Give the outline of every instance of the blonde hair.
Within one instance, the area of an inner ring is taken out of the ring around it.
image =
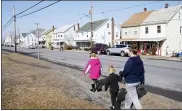
[[[91,57],[96,57],[96,54],[95,53],[91,53],[90,56]]]
[[[111,73],[115,73],[115,69],[113,65],[110,65],[108,68],[108,72]]]

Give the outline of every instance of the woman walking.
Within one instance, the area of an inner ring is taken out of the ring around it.
[[[142,107],[140,101],[139,101],[136,89],[136,87],[140,85],[140,84],[144,84],[145,80],[144,75],[145,71],[144,70],[143,62],[140,57],[140,56],[137,55],[137,50],[131,49],[130,50],[130,57],[127,61],[124,67],[124,69],[122,73],[122,77],[123,76],[126,83],[126,89],[127,93],[125,97],[126,102],[125,103],[125,109],[130,109],[132,104],[133,103],[136,109],[142,109]]]
[[[90,59],[87,64],[84,71],[85,76],[89,71],[89,74],[90,72],[89,77],[92,81],[92,86],[91,84],[92,88],[93,89],[89,89],[94,92],[96,91],[95,81],[96,83],[97,79],[101,76],[101,72],[102,68],[101,70],[102,66],[100,60],[97,58],[95,53],[91,53]]]

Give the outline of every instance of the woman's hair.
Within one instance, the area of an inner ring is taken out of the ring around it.
[[[111,73],[115,73],[115,69],[113,65],[110,65],[108,68],[108,72]]]
[[[96,57],[96,54],[95,53],[91,53],[90,56],[91,57]]]
[[[133,53],[135,55],[137,55],[137,50],[135,49],[130,48],[129,51]]]

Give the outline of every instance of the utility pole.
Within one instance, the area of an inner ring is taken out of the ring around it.
[[[113,16],[111,20],[112,22],[112,33],[111,37],[112,36],[111,38],[112,42],[111,40],[111,45],[114,46],[114,20]]]
[[[16,38],[16,18],[14,4],[13,6],[13,12],[14,24],[14,48],[15,46],[14,52],[17,53]]]
[[[91,16],[90,15],[91,21],[90,25],[91,27],[91,31],[90,29],[91,33],[91,49],[93,46],[93,40],[92,39],[93,35],[93,31],[92,30],[93,26],[91,25],[93,25],[92,20],[92,1],[90,2],[91,8],[90,12],[89,12]]]
[[[19,48],[20,46],[20,38],[19,27],[18,29],[18,33],[19,39],[18,43],[19,41]]]
[[[35,23],[37,26],[37,32],[38,44],[37,42],[38,48],[38,61],[39,59],[39,34],[38,27],[39,23]]]

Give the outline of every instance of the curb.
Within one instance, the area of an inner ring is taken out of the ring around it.
[[[154,60],[158,60],[169,61],[182,62],[182,59],[174,60],[169,59],[157,58],[147,58],[145,59]]]

